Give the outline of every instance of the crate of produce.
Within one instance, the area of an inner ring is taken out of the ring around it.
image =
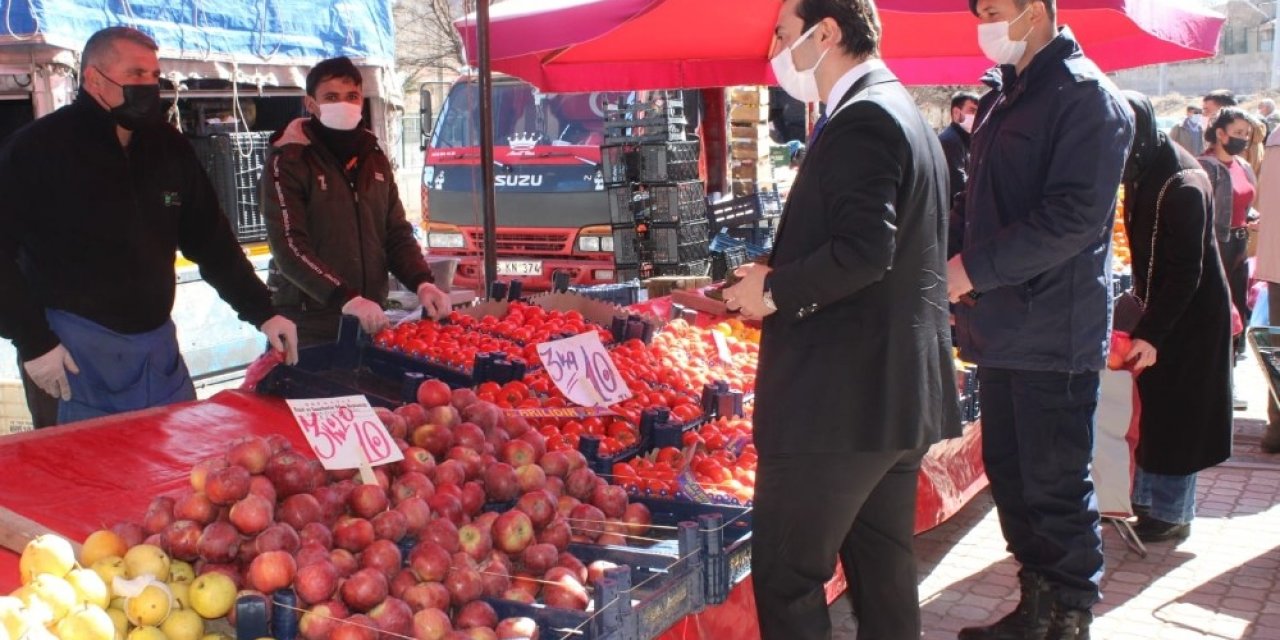
[[[707,207],[707,212],[712,228],[717,230],[726,227],[733,227],[753,223],[769,217],[774,217],[781,214],[781,201],[777,191],[761,191],[746,196],[738,197],[719,203],[712,204]]]
[[[607,456],[600,453],[601,438],[584,434],[579,441],[578,449],[587,460],[588,467],[598,474],[610,475],[614,464],[626,461],[655,449],[671,446],[681,447],[683,434],[698,427],[702,422],[701,418],[683,423],[674,421],[666,408],[650,408],[642,412],[639,426],[639,438],[635,445],[613,455]]]
[[[636,182],[649,183],[661,183],[698,180],[699,143],[695,141],[681,142],[666,142],[639,144],[617,144],[602,146],[602,170],[606,185],[618,185]]]
[[[705,188],[702,182],[694,180],[669,184],[655,185],[638,185],[609,188],[610,216],[613,224],[623,224],[641,221],[659,223],[670,223],[698,219],[706,216]]]
[[[265,152],[271,132],[240,132],[193,139],[193,146],[200,161],[209,177],[220,205],[240,243],[260,241],[266,239],[266,225],[260,209],[258,185],[265,159]]]
[[[705,602],[708,606],[725,602],[730,591],[750,574],[751,552],[752,508],[730,505],[705,504],[681,499],[637,498],[633,496],[631,500],[645,505],[653,516],[655,525],[671,522],[696,521],[703,551],[702,568],[704,574]]]
[[[606,104],[604,131],[606,141],[612,143],[627,142],[631,143],[681,141],[685,140],[685,131],[687,123],[682,99],[669,97],[663,92],[654,92],[649,98],[624,105],[616,104]]]
[[[641,235],[641,230],[637,230],[642,250],[647,252],[650,259],[656,264],[673,263],[684,263],[704,260],[709,257],[709,241],[707,220],[703,219],[683,222],[674,225],[662,224],[649,225],[646,232],[647,238]]]

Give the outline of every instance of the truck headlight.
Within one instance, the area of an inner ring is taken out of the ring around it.
[[[600,242],[601,238],[598,236],[580,236],[578,240],[578,247],[580,251],[587,252],[601,252]]]
[[[614,251],[614,239],[612,235],[600,237],[600,251],[611,253]]]
[[[433,248],[461,249],[465,247],[465,241],[464,237],[461,233],[451,232],[431,232],[427,234],[427,241],[428,247]]]

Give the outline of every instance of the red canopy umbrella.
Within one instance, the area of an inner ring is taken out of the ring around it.
[[[779,0],[509,0],[492,6],[491,37],[494,70],[517,76],[547,92],[692,88],[775,83],[768,61]],[[1059,0],[1059,24],[1070,26],[1090,57],[1106,71],[1213,56],[1224,17],[1187,0]],[[964,0],[881,0],[878,5],[884,31],[882,55],[893,71],[908,84],[974,84],[991,64],[978,49],[975,19]],[[469,15],[455,23],[467,48],[469,62],[475,63],[475,20]]]

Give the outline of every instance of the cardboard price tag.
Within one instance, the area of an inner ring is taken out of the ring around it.
[[[313,450],[324,467],[332,470],[358,468],[368,465],[374,466],[403,460],[402,454],[364,396],[346,396],[331,398],[287,400],[288,405]]]
[[[601,342],[598,333],[591,331],[568,338],[539,344],[537,348],[538,355],[551,380],[569,401],[582,406],[597,407],[609,406],[630,398],[632,394],[620,375],[610,355]]]
[[[729,365],[733,364],[732,354],[730,350],[724,335],[717,331],[712,331],[711,335],[717,351],[719,360],[723,363]]]

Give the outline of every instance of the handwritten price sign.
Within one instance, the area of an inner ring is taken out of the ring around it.
[[[611,357],[594,331],[567,338],[539,344],[537,348],[538,355],[551,380],[570,401],[582,406],[595,407],[609,406],[630,398],[632,394],[620,375]]]
[[[402,454],[364,396],[346,396],[332,398],[287,400],[289,407],[316,455],[326,469],[349,469],[369,465],[374,466],[402,460]]]

